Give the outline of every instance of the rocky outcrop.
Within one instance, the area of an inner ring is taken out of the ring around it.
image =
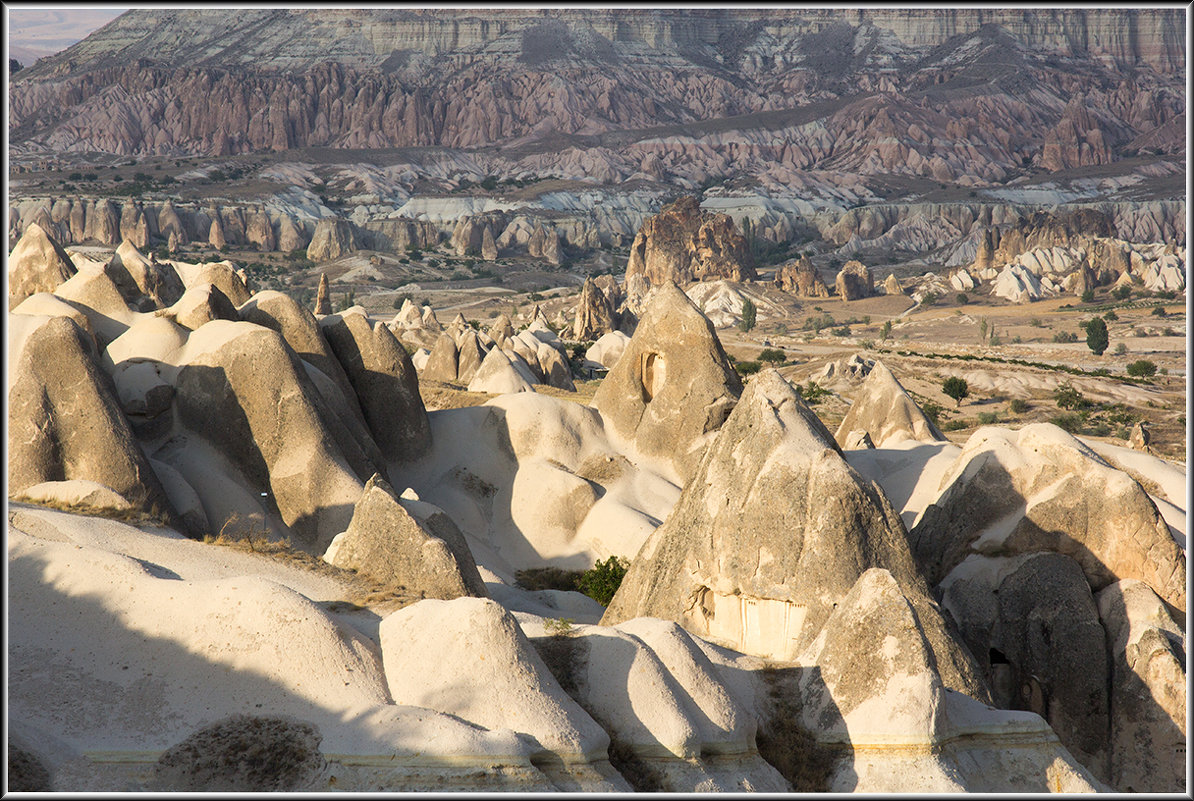
[[[452,336],[445,332],[439,336],[421,373],[423,379],[451,383],[457,381],[458,363],[458,349]]]
[[[584,282],[576,309],[572,330],[572,339],[582,342],[597,340],[600,336],[616,329],[615,312],[611,300],[590,276]]]
[[[839,272],[835,280],[836,295],[841,299],[848,301],[868,297],[874,294],[873,278],[870,269],[857,260],[851,260],[846,263]]]
[[[692,475],[705,447],[725,421],[741,393],[741,383],[711,325],[678,287],[668,282],[653,291],[645,313],[619,361],[602,382],[591,400],[613,433],[631,442],[640,453],[669,465],[684,481]]]
[[[334,538],[323,558],[329,563],[367,576],[397,592],[417,597],[447,600],[464,596],[489,597],[463,535],[442,511],[438,512],[439,526],[437,531],[432,531],[406,509],[407,503],[376,473],[367,483],[354,508],[352,519],[346,531]]]
[[[9,310],[13,309],[31,295],[41,292],[51,292],[76,273],[77,269],[65,251],[40,225],[32,224],[26,230],[17,245],[9,255],[8,264],[9,298]]]
[[[1145,581],[1171,607],[1184,611],[1186,604],[1186,559],[1150,498],[1136,481],[1110,466],[1075,438],[1051,424],[1033,424],[1014,432],[992,427],[981,428],[974,433],[941,481],[942,495],[925,510],[910,534],[914,552],[931,583],[938,582],[970,554],[995,550],[1008,555],[1048,550],[1071,556],[1079,564],[1095,593],[1123,578]]]
[[[866,432],[875,447],[885,447],[908,439],[925,442],[944,442],[946,438],[910,397],[896,378],[882,362],[876,360],[870,368],[835,436],[837,442],[843,447],[847,447],[846,440],[858,431]]]
[[[332,261],[350,252],[360,249],[354,226],[350,221],[337,217],[325,217],[317,223],[306,252],[307,258],[318,263]]]
[[[634,239],[625,276],[644,275],[653,287],[668,282],[684,285],[696,281],[723,279],[738,281],[757,279],[753,257],[745,239],[728,216],[703,210],[695,197],[683,197],[665,208],[645,223]]]
[[[534,392],[532,384],[537,383],[534,376],[520,373],[510,356],[500,348],[495,347],[490,350],[469,381],[467,387],[470,392],[483,392],[493,394],[502,394],[524,392]]]
[[[320,329],[353,388],[366,422],[384,456],[389,460],[412,461],[422,456],[430,446],[430,430],[424,405],[418,389],[418,379],[409,355],[387,327],[379,322],[371,325],[364,314],[352,311],[326,316],[319,320]]]
[[[219,319],[234,321],[240,319],[237,310],[223,293],[216,287],[211,284],[199,284],[188,289],[177,302],[167,310],[177,323],[187,329],[194,330],[211,321]]]
[[[1185,632],[1154,592],[1142,581],[1124,580],[1108,586],[1097,595],[1099,615],[1106,630],[1110,659],[1110,784],[1124,792],[1179,792],[1185,783],[1187,681]]]
[[[108,487],[135,508],[158,515],[173,515],[160,483],[124,417],[111,379],[101,370],[89,336],[69,317],[41,317],[18,314],[9,316],[8,373],[9,434],[8,491],[14,495],[42,482],[84,480]]]
[[[829,298],[829,290],[820,277],[819,273],[806,256],[802,256],[794,261],[783,265],[776,270],[774,282],[777,287],[788,293],[807,298]]]
[[[911,556],[902,522],[878,486],[864,481],[845,461],[829,433],[802,401],[796,391],[772,369],[753,378],[712,445],[707,449],[670,516],[644,543],[603,617],[602,624],[613,624],[640,616],[663,617],[736,650],[778,660],[792,660],[815,641],[837,606],[869,567],[888,571],[920,621],[944,685],[981,699],[987,695],[971,656],[955,642]]]
[[[894,296],[905,294],[899,281],[894,274],[889,273],[888,277],[884,280],[884,290],[885,294]],[[973,288],[973,282],[971,282],[971,288]]]

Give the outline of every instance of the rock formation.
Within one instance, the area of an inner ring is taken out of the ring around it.
[[[884,280],[884,286],[885,294],[890,295],[903,295],[904,293],[899,281],[894,274],[889,273],[888,277]],[[971,287],[973,289],[973,281]]]
[[[988,427],[975,432],[943,479],[941,497],[927,508],[909,535],[915,554],[931,583],[937,583],[969,555],[996,546],[1007,555],[1045,550],[1068,554],[1079,563],[1094,593],[1121,579],[1141,579],[1171,607],[1184,611],[1186,603],[1186,560],[1152,501],[1137,482],[1107,464],[1075,438],[1051,424],[1034,424],[1014,432]]]
[[[781,660],[791,660],[812,644],[835,609],[869,567],[888,570],[923,626],[944,685],[981,699],[987,695],[971,656],[948,635],[947,626],[911,556],[902,522],[882,492],[848,467],[829,433],[787,382],[771,369],[753,378],[711,447],[704,454],[671,515],[642,546],[602,619],[606,625],[644,615],[674,620],[693,632],[744,652]],[[832,499],[832,513],[823,510],[824,499]]]
[[[777,287],[788,293],[807,298],[829,298],[829,290],[820,277],[819,273],[806,256],[802,255],[794,261],[777,268],[774,281]]]
[[[346,531],[336,536],[324,556],[326,562],[361,573],[395,590],[414,596],[447,600],[463,596],[489,597],[463,536],[447,516],[439,512],[441,527],[432,531],[406,509],[406,504],[380,476],[374,475],[367,483],[354,508],[352,519]]]
[[[47,481],[89,480],[112,490],[135,508],[158,515],[173,514],[162,488],[122,413],[111,379],[99,368],[93,343],[74,321],[66,317],[43,317],[15,314],[9,316],[8,373],[9,431],[8,492],[15,494]]]
[[[843,447],[854,432],[864,431],[876,447],[884,447],[908,439],[927,442],[947,441],[945,437],[909,396],[900,383],[882,362],[876,360],[859,389],[835,436],[837,442]]]
[[[8,262],[9,300],[9,310],[13,309],[28,297],[39,292],[51,292],[77,272],[76,267],[63,249],[40,225],[32,224],[26,230],[20,241],[10,254]]]
[[[495,347],[486,355],[467,385],[468,390],[472,392],[484,392],[492,394],[502,394],[534,391],[532,384],[536,382],[535,377],[522,374],[517,370],[514,362],[502,349]]]
[[[380,322],[370,325],[366,316],[350,310],[341,314],[324,316],[319,322],[319,326],[354,390],[366,422],[383,454],[390,460],[409,461],[423,456],[430,444],[430,432],[424,405],[418,389],[418,379],[409,355],[387,327]]]
[[[677,286],[667,283],[654,290],[645,313],[619,361],[602,382],[592,400],[611,430],[630,442],[645,456],[666,462],[685,480],[692,476],[702,452],[736,404],[742,385],[711,325]]]
[[[615,314],[612,303],[603,290],[598,287],[592,278],[588,277],[583,284],[572,327],[572,339],[582,342],[595,340],[604,334],[616,329]]]
[[[874,294],[873,279],[870,269],[857,260],[851,260],[846,263],[839,272],[835,280],[836,295],[841,299],[848,301],[868,297]]]
[[[680,284],[723,278],[733,281],[754,280],[757,276],[749,246],[727,215],[704,211],[695,197],[682,197],[647,221],[635,237],[626,270],[626,276],[644,275],[653,287],[668,282]]]
[[[329,285],[326,273],[321,273],[314,310],[315,315],[327,315],[332,313]]]
[[[358,250],[360,246],[357,240],[354,226],[348,221],[338,217],[325,217],[318,222],[306,252],[307,258],[317,262],[332,261],[351,251]]]

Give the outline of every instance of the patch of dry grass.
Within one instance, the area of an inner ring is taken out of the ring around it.
[[[35,499],[20,495],[12,495],[10,501],[67,513],[112,520],[138,526],[170,527],[170,523],[168,515],[155,507],[145,510],[136,508],[122,509],[93,506],[86,504],[74,504],[62,501]]]

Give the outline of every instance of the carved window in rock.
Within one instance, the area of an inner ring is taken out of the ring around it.
[[[649,352],[643,355],[640,362],[640,373],[639,377],[642,388],[644,401],[649,403],[658,393],[663,386],[666,379],[666,362],[660,353]]]

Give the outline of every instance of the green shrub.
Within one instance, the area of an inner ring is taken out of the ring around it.
[[[757,320],[757,309],[754,303],[748,297],[743,303],[739,327],[742,332],[749,332],[755,327]]]
[[[1030,405],[1024,399],[1014,398],[1009,403],[1009,411],[1017,414],[1021,414],[1027,411]]]
[[[964,420],[952,420],[947,422],[942,426],[942,430],[947,431],[952,431],[964,429],[968,427],[969,423]]]
[[[1127,365],[1127,374],[1136,377],[1149,377],[1155,375],[1157,371],[1157,366],[1153,361],[1142,359],[1133,362]]]
[[[1053,342],[1058,343],[1073,343],[1077,341],[1077,335],[1072,332],[1058,332],[1053,335]]]
[[[762,366],[759,361],[748,361],[735,364],[735,368],[740,375],[744,376],[756,374],[761,370]]]
[[[1118,300],[1126,300],[1131,296],[1132,290],[1129,286],[1121,286],[1111,291],[1111,295]]]
[[[1084,396],[1080,391],[1075,388],[1067,381],[1058,386],[1054,393],[1054,398],[1059,408],[1068,409],[1074,409],[1087,408],[1093,405],[1091,401]]]
[[[617,556],[610,556],[604,561],[597,561],[593,568],[581,574],[577,581],[577,589],[592,598],[604,606],[608,606],[621,583],[629,567],[629,561]]]
[[[921,409],[925,416],[936,425],[940,425],[940,415],[943,410],[941,406],[932,401],[927,401],[921,405]]]
[[[759,354],[758,359],[760,362],[781,363],[786,361],[786,355],[782,350],[769,348],[765,348]]]
[[[830,394],[829,391],[821,387],[814,381],[810,379],[805,387],[796,385],[796,390],[801,396],[806,405],[815,405],[821,401],[821,399]]]
[[[1114,353],[1117,355],[1122,355],[1127,353],[1127,348],[1125,343],[1121,342],[1115,346]]]
[[[1000,422],[997,412],[981,412],[976,416],[980,425],[992,425]]]
[[[1094,291],[1089,289],[1082,293],[1080,300],[1083,303],[1092,303],[1094,300]]]
[[[1118,316],[1114,310],[1108,310],[1103,316],[1104,320],[1111,322],[1116,321],[1120,318]]]
[[[1167,316],[1167,312],[1163,306],[1158,305],[1152,308],[1151,314],[1155,316],[1162,317]]]
[[[583,571],[566,570],[556,567],[542,567],[540,568],[530,568],[517,571],[515,575],[516,583],[524,589],[532,591],[547,590],[578,591],[577,583]]]

